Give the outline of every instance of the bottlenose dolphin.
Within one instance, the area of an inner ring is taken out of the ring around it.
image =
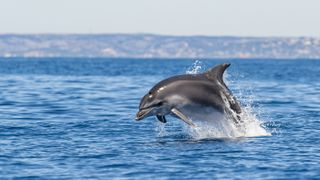
[[[201,74],[193,74],[177,75],[161,81],[152,88],[141,100],[139,107],[139,111],[136,115],[136,121],[150,116],[155,115],[160,122],[167,123],[165,115],[172,115],[182,120],[190,126],[195,126],[192,120],[200,117],[208,113],[214,113],[216,118],[227,117],[232,119],[236,123],[241,121],[240,116],[241,108],[238,102],[226,85],[223,80],[223,72],[230,66],[230,63],[221,64],[214,67]]]

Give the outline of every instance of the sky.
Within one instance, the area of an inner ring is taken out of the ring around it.
[[[221,36],[304,36],[320,37],[320,0],[0,0],[0,33],[32,34],[35,33],[88,33],[92,34],[99,33],[145,33],[171,35],[198,35]]]

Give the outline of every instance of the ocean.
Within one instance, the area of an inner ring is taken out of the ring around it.
[[[0,179],[250,179],[320,179],[320,60],[307,60],[233,59],[229,60],[199,59],[131,59],[81,58],[0,58]],[[246,132],[238,135],[232,134],[218,128],[191,129],[180,120],[167,116],[168,123],[162,124],[152,117],[139,121],[134,120],[141,97],[156,83],[165,78],[179,74],[202,72],[216,64],[231,62],[225,77],[227,85],[239,100],[248,115],[246,121],[253,124],[246,126]]]

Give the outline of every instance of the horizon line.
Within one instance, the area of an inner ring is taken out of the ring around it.
[[[203,35],[199,34],[189,35],[181,35],[153,33],[138,32],[136,33],[115,33],[117,32],[111,33],[81,33],[77,32],[73,33],[58,33],[50,32],[30,33],[10,33],[4,32],[6,33],[0,33],[0,36],[5,35],[14,35],[18,36],[29,35],[67,35],[65,36],[72,35],[140,35],[153,36],[172,37],[217,37],[236,38],[320,38],[320,36],[309,36],[305,35],[293,36],[261,36],[251,35],[253,36],[247,35]]]

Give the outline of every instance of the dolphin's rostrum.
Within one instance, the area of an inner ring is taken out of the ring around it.
[[[231,65],[228,63],[224,63],[216,66],[201,74],[190,75],[190,74],[174,76],[167,79],[163,80],[154,86],[142,99],[139,107],[139,111],[136,115],[136,120],[140,120],[149,116],[155,115],[159,121],[166,123],[165,115],[172,115],[182,120],[191,126],[195,126],[192,120],[199,117],[198,115],[209,113],[215,113],[217,117],[231,117],[237,124],[240,120],[241,107],[226,85],[223,80],[223,72]]]

